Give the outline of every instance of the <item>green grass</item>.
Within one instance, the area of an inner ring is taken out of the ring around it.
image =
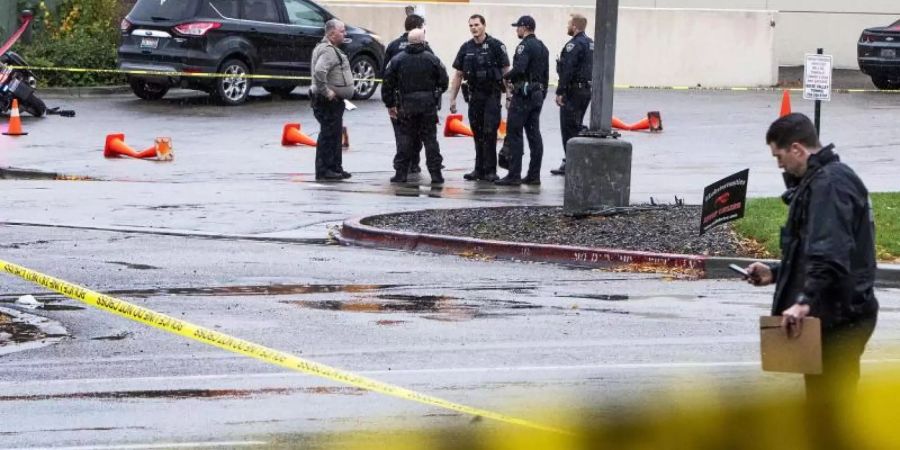
[[[771,257],[776,257],[780,256],[779,241],[780,228],[785,222],[787,214],[787,208],[779,198],[759,198],[748,200],[745,217],[733,224],[734,230],[743,238],[750,239],[760,244]],[[876,226],[878,259],[884,261],[894,261],[900,258],[900,193],[877,193],[871,195],[876,218]]]

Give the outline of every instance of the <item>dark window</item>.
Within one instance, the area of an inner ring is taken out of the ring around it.
[[[241,18],[248,20],[267,22],[280,22],[277,9],[276,8],[275,0],[244,0],[243,14]]]
[[[201,8],[201,14],[203,17],[214,18],[218,18],[222,17],[235,19],[240,17],[238,0],[203,0],[203,5]]]
[[[134,20],[147,21],[178,21],[195,17],[200,0],[138,0],[128,17]]]
[[[304,0],[283,0],[288,15],[288,19],[291,24],[314,27],[324,27],[325,21],[321,13],[314,7]]]

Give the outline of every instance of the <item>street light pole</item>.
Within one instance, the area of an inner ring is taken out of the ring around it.
[[[592,89],[590,128],[591,134],[600,137],[607,137],[612,134],[611,121],[612,123],[615,68],[616,46],[619,0],[597,0],[595,16],[595,46],[593,58]]]

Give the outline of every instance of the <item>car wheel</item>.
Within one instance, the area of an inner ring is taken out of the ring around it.
[[[281,96],[279,97],[285,98],[289,97],[296,87],[297,86],[279,86],[275,87],[263,87],[266,91],[274,95]]]
[[[900,89],[900,80],[892,80],[882,76],[874,76],[874,74],[871,78],[873,83],[878,89],[883,90],[895,90]]]
[[[222,64],[220,72],[221,76],[216,79],[213,95],[219,102],[227,106],[234,106],[239,105],[245,102],[248,96],[250,89],[249,69],[246,64],[239,60],[235,59],[231,59]]]
[[[158,100],[164,97],[169,90],[169,86],[164,84],[148,82],[143,80],[136,79],[128,80],[132,90],[136,96],[144,100]]]
[[[354,99],[368,99],[375,93],[378,84],[375,80],[377,75],[376,62],[369,56],[361,55],[354,58],[351,64],[351,68],[354,79]]]

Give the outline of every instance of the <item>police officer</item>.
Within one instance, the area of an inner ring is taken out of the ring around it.
[[[442,158],[436,136],[438,118],[439,100],[448,87],[449,81],[446,69],[437,57],[426,50],[424,29],[414,29],[408,33],[408,45],[403,52],[392,59],[387,65],[384,76],[383,101],[388,109],[390,116],[398,122],[401,149],[399,159],[395,159],[395,176],[391,178],[391,182],[404,184],[407,180],[410,159],[424,145],[426,153],[426,162],[431,178],[431,185],[442,184],[444,180],[441,173]]]
[[[311,61],[312,82],[310,94],[314,115],[321,127],[316,149],[315,167],[316,179],[337,181],[350,178],[351,174],[342,169],[341,137],[343,114],[345,107],[343,99],[351,99],[354,92],[353,76],[347,55],[338,48],[344,43],[346,28],[342,21],[332,19],[325,23],[325,37],[313,50]]]
[[[509,149],[508,175],[494,183],[499,185],[540,184],[540,172],[543,150],[542,137],[540,133],[540,115],[546,94],[549,72],[549,50],[534,34],[536,25],[533,17],[525,15],[511,26],[517,27],[517,35],[522,41],[516,49],[511,69],[503,77],[508,83],[508,110],[506,143]],[[526,132],[530,151],[530,161],[526,179],[521,178],[522,159],[524,150],[523,128]]]
[[[408,36],[409,32],[415,29],[424,29],[425,20],[422,16],[415,14],[410,14],[406,16],[404,25],[406,32],[396,39],[389,43],[385,51],[385,56],[384,61],[385,65],[383,72],[390,61],[397,55],[403,52],[408,45]],[[396,119],[391,118],[391,122],[393,127],[396,143],[396,153],[394,159],[395,166],[401,156],[400,131],[399,125]],[[419,149],[416,149],[409,162],[410,163],[409,174],[417,174],[421,172],[420,163],[420,154]],[[425,51],[433,53],[432,49],[425,42]]]
[[[504,88],[501,77],[509,68],[509,61],[505,47],[502,42],[486,34],[485,29],[486,22],[483,16],[477,14],[470,17],[468,24],[473,38],[462,45],[453,63],[453,67],[456,71],[453,78],[449,96],[451,113],[456,113],[456,98],[464,79],[466,83],[463,89],[463,97],[469,104],[468,112],[469,120],[473,130],[476,154],[474,171],[463,175],[466,180],[475,180],[496,181],[497,156],[496,151],[497,131],[500,122],[501,110],[500,98]]]
[[[591,100],[591,86],[594,43],[584,32],[587,25],[587,19],[582,14],[572,14],[568,22],[567,32],[572,38],[564,47],[557,62],[557,71],[559,78],[556,101],[560,109],[560,124],[564,153],[569,139],[576,136],[580,132],[585,114]],[[565,156],[559,169],[550,170],[553,175],[565,175]]]

